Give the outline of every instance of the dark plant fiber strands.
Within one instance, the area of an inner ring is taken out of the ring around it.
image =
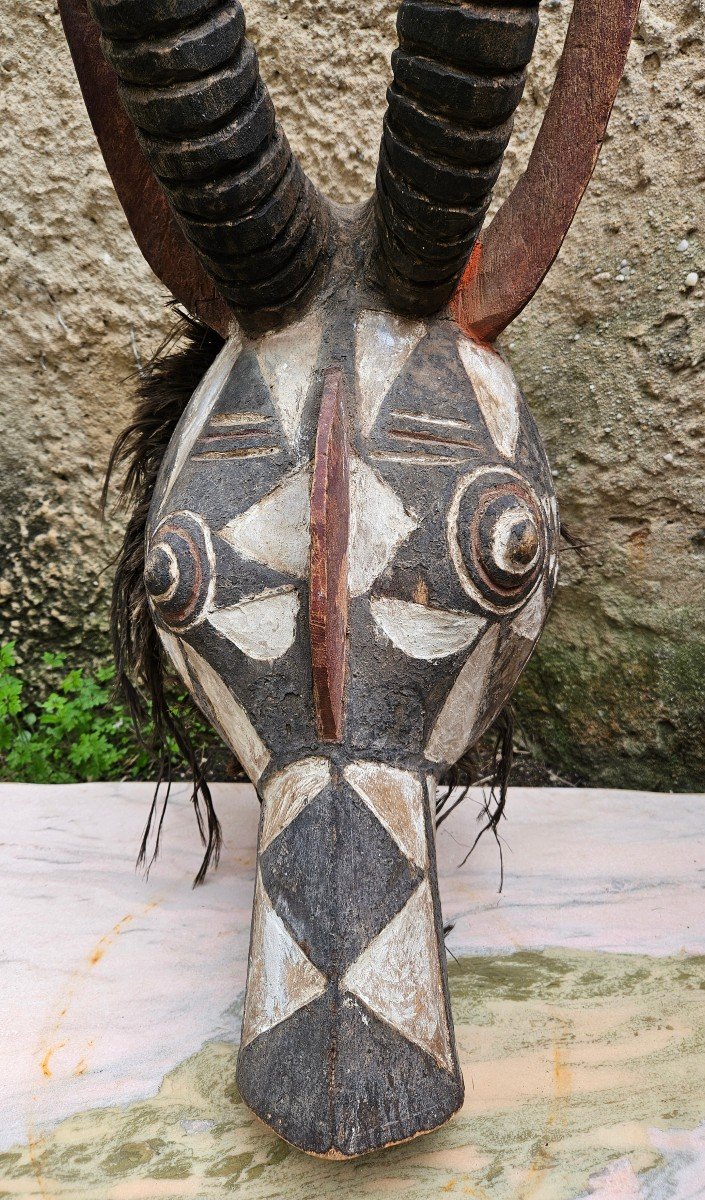
[[[150,505],[160,466],[179,420],[192,395],[224,344],[222,337],[176,306],[174,326],[136,380],[134,419],[117,437],[110,457],[103,492],[104,510],[113,478],[118,474],[116,509],[128,514],[125,536],[116,557],[111,609],[111,636],[116,666],[116,687],[129,712],[138,737],[159,763],[158,780],[138,856],[138,865],[149,869],[159,853],[163,825],[175,770],[188,769],[192,782],[192,801],[205,853],[193,886],[201,885],[211,865],[217,866],[222,840],[221,827],[215,812],[202,757],[196,753],[188,730],[197,708],[188,700],[177,707],[167,694],[171,670],[155,628],[144,583],[145,531]],[[503,859],[498,827],[505,810],[513,753],[513,722],[511,708],[504,709],[491,728],[496,737],[489,771],[482,777],[478,752],[473,748],[446,773],[437,802],[438,825],[466,798],[470,786],[489,785],[478,819],[484,822],[466,859],[485,831],[493,832]],[[450,803],[453,790],[461,786],[462,792]],[[172,759],[175,744],[179,761]]]
[[[503,887],[504,874],[502,845],[499,833],[499,825],[506,812],[507,793],[514,757],[514,717],[512,707],[508,704],[498,715],[489,731],[494,737],[489,769],[486,775],[481,774],[480,757],[476,746],[472,747],[450,768],[442,781],[436,804],[436,822],[438,828],[466,798],[471,787],[480,785],[489,787],[489,792],[485,792],[477,821],[482,823],[474,842],[460,865],[465,864],[483,835],[491,831],[497,843],[500,860],[500,877],[499,892]],[[460,794],[452,801],[452,794],[456,788],[461,788]]]
[[[116,682],[139,737],[160,763],[158,781],[139,853],[138,864],[148,866],[157,858],[174,768],[169,742],[175,743],[183,765],[187,766],[193,783],[192,800],[205,853],[194,885],[202,883],[211,863],[216,866],[221,848],[221,831],[204,771],[188,733],[188,720],[168,701],[165,683],[167,661],[153,622],[144,583],[145,531],[151,499],[161,462],[180,418],[194,391],[224,344],[222,337],[177,308],[177,322],[138,378],[134,419],[119,435],[112,450],[103,491],[104,507],[113,475],[121,470],[117,506],[129,515],[123,542],[117,555],[111,607],[111,636],[116,665]],[[152,734],[148,739],[145,732],[151,718]],[[160,805],[162,784],[166,791]]]

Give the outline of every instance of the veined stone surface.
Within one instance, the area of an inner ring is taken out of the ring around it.
[[[459,961],[449,967],[454,1016],[467,1088],[465,1108],[452,1124],[422,1140],[350,1164],[322,1163],[291,1150],[247,1112],[233,1085],[246,965],[259,809],[251,788],[215,785],[215,796],[227,837],[221,867],[200,891],[190,888],[200,857],[185,785],[178,785],[167,817],[162,855],[147,882],[133,871],[134,854],[151,794],[150,784],[65,787],[0,786],[4,823],[0,857],[5,897],[0,920],[3,957],[0,1008],[0,1193],[25,1200],[215,1200],[237,1186],[249,1200],[277,1196],[340,1200],[356,1193],[379,1198],[402,1192],[413,1200],[456,1194],[496,1200],[697,1200],[705,1177],[705,929],[702,919],[705,797],[565,789],[510,791],[505,889],[499,896],[496,845],[486,838],[464,869],[458,866],[475,834],[477,791],[437,831],[439,870],[449,946]]]

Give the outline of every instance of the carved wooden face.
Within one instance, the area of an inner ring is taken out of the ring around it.
[[[556,579],[557,512],[551,477],[539,436],[510,369],[496,353],[465,338],[451,319],[408,320],[378,309],[354,311],[317,308],[297,324],[250,342],[233,335],[192,399],[165,459],[150,515],[146,577],[160,635],[172,660],[198,702],[257,782],[264,773],[337,744],[348,760],[366,757],[410,764],[437,774],[475,741],[504,705],[540,634]]]
[[[233,335],[196,392],[177,430],[161,471],[149,522],[146,579],[163,644],[199,704],[238,756],[263,796],[249,968],[236,1082],[247,1104],[286,1139],[313,1153],[345,1157],[411,1137],[446,1120],[462,1104],[463,1084],[453,1038],[434,854],[434,779],[476,739],[504,704],[541,631],[556,576],[557,514],[549,472],[538,434],[509,369],[496,353],[465,339],[451,319],[408,320],[377,309],[351,309],[341,297],[337,309],[315,309],[300,323],[250,342]]]

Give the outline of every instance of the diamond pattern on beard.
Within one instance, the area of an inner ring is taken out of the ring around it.
[[[330,978],[339,977],[378,933],[402,909],[425,875],[407,859],[400,848],[349,785],[344,783],[334,788],[328,787],[269,845],[261,857],[262,880],[273,907],[311,961]]]

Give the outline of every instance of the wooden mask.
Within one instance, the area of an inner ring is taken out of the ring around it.
[[[434,790],[438,779],[486,729],[505,704],[540,635],[556,581],[557,506],[545,452],[514,377],[491,343],[534,294],[560,247],[594,166],[628,48],[638,0],[577,0],[551,101],[526,174],[485,233],[480,233],[539,26],[537,1],[402,0],[374,198],[358,208],[334,207],[306,178],[277,122],[237,0],[96,0],[59,0],[64,24],[97,136],[139,245],[172,294],[227,340],[184,413],[163,460],[147,524],[145,579],[158,636],[188,690],[244,765],[262,800],[250,960],[237,1080],[242,1096],[257,1115],[288,1141],[313,1154],[344,1158],[408,1139],[443,1124],[462,1104],[463,1087],[452,1030],[434,852]]]

